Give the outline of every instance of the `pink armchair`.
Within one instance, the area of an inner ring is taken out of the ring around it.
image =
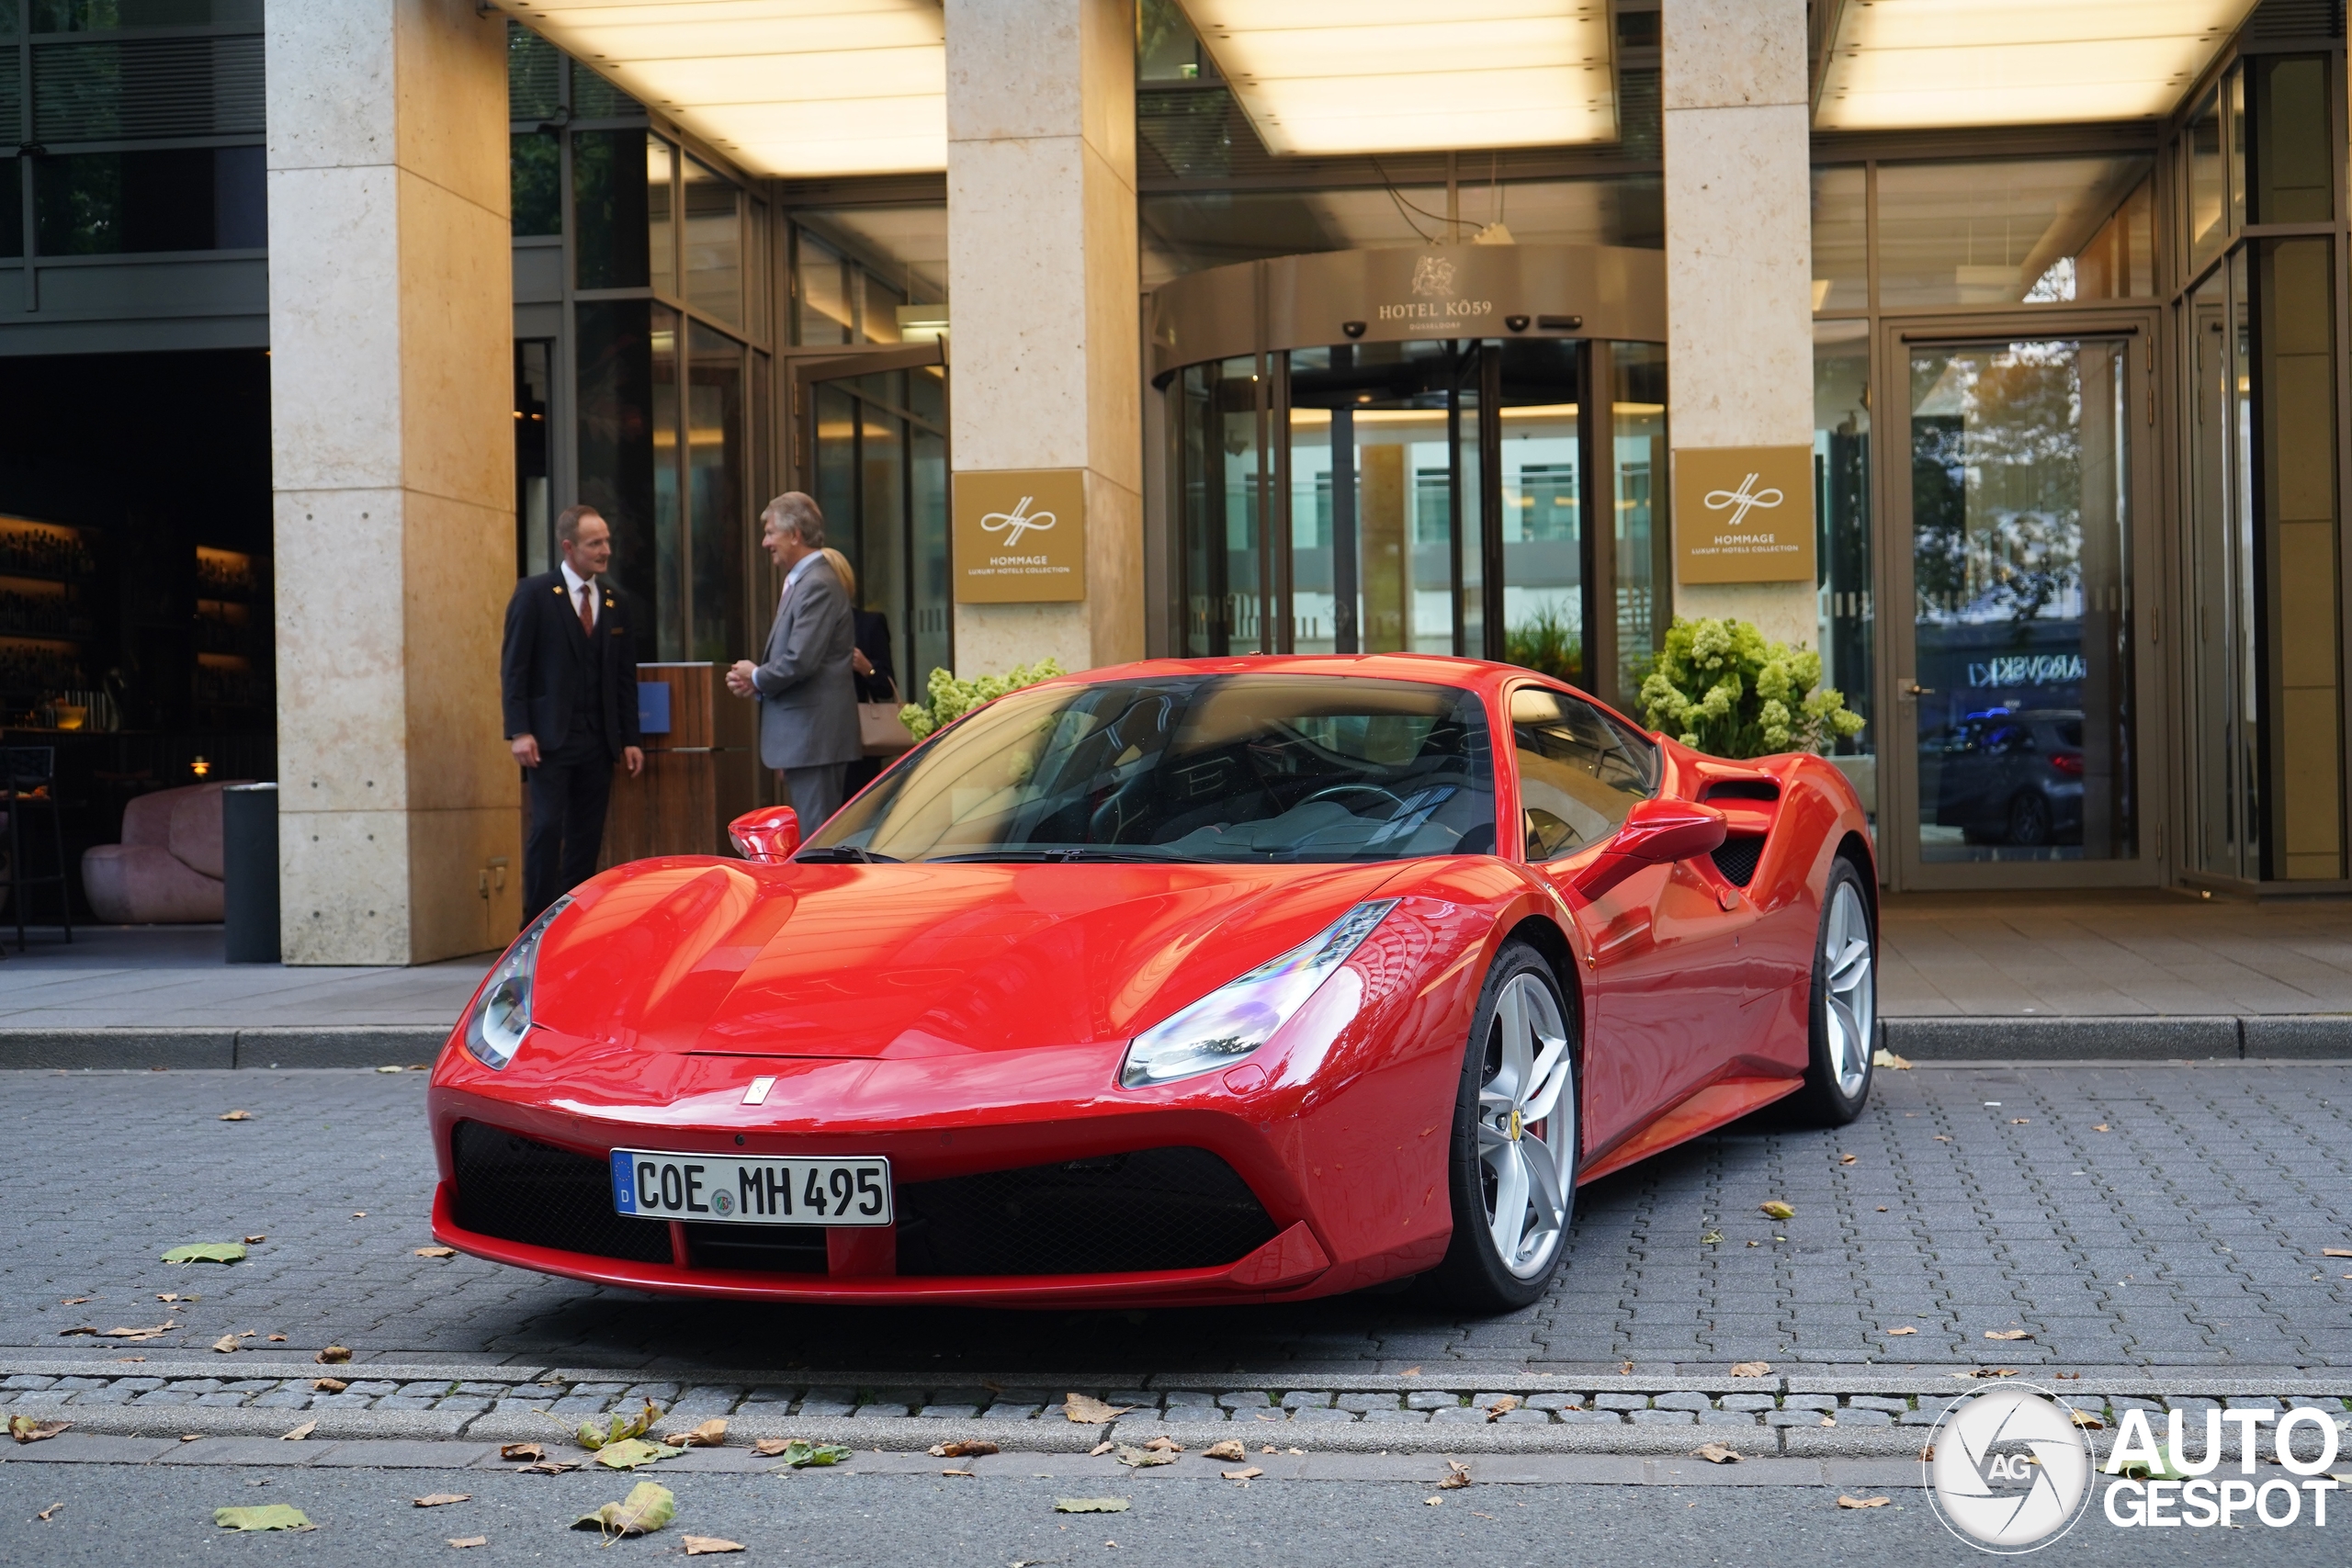
[[[224,780],[147,794],[132,799],[125,808],[120,843],[96,846],[85,852],[82,863],[83,884],[88,903],[100,921],[116,924],[211,923],[224,919],[221,788],[243,780]]]

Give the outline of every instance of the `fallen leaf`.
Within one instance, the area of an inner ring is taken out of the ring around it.
[[[180,1328],[181,1325],[175,1321],[142,1328],[117,1327],[96,1331],[97,1337],[133,1340],[146,1340]]]
[[[1054,1510],[1058,1513],[1080,1514],[1087,1513],[1113,1513],[1127,1511],[1131,1505],[1129,1499],[1114,1497],[1080,1497],[1076,1498],[1057,1498]]]
[[[2111,1129],[2109,1123],[2100,1123],[2095,1125],[2091,1130],[2097,1133],[2109,1133]]]
[[[1792,1218],[1795,1212],[1790,1204],[1782,1201],[1773,1200],[1758,1204],[1759,1210],[1770,1217],[1783,1221]]]
[[[32,1416],[19,1414],[9,1416],[7,1422],[7,1433],[16,1442],[22,1444],[43,1440],[57,1436],[74,1425],[71,1421],[42,1422]]]
[[[2102,1418],[2085,1411],[2076,1410],[2071,1412],[2072,1424],[2076,1427],[2090,1430],[2105,1430],[2105,1424]]]
[[[450,1247],[435,1246],[413,1248],[413,1256],[430,1258],[447,1258],[457,1256],[457,1249]]]
[[[1912,1336],[1917,1333],[1916,1326],[1906,1325],[1889,1327],[1883,1331],[1888,1337],[1900,1337]]]
[[[1398,1375],[1406,1377],[1416,1377],[1421,1375],[1422,1368],[1419,1366],[1415,1366],[1407,1369]]]
[[[1693,1451],[1694,1455],[1715,1464],[1741,1463],[1744,1456],[1724,1445],[1717,1442],[1708,1442]]]
[[[280,1440],[296,1441],[306,1439],[315,1429],[317,1423],[314,1419],[300,1424],[282,1435]]]
[[[976,1457],[996,1454],[1001,1451],[996,1443],[977,1439],[963,1439],[933,1446],[929,1451],[933,1457],[950,1458]]]
[[[1154,1437],[1141,1446],[1149,1450],[1169,1452],[1182,1454],[1184,1450],[1183,1446],[1164,1434]]]
[[[1887,1206],[1881,1205],[1876,1207],[1875,1213],[1888,1213]]]
[[[500,1458],[512,1461],[536,1461],[544,1460],[546,1456],[544,1446],[537,1442],[507,1443],[500,1449]],[[781,1448],[781,1440],[776,1440],[778,1452]],[[320,1383],[334,1380],[319,1380]]]
[[[1952,1375],[1971,1379],[2005,1378],[2018,1376],[2015,1369],[1977,1369],[1970,1371]]]
[[[241,1108],[222,1114],[217,1118],[224,1122],[243,1122],[254,1119],[250,1112]]]
[[[1247,1450],[1238,1439],[1225,1439],[1211,1445],[1203,1450],[1203,1458],[1220,1461],[1239,1461],[1245,1458]]]
[[[1443,1500],[1440,1497],[1433,1495],[1424,1499],[1425,1506],[1441,1506]]]
[[[447,1543],[450,1547],[461,1550],[484,1546],[488,1543],[486,1535],[462,1538],[448,1538]]]
[[[788,1446],[787,1438],[757,1438],[752,1445],[752,1452],[758,1457],[774,1457],[783,1454]],[[510,1449],[528,1447],[536,1449],[537,1445],[509,1445]],[[503,1450],[504,1457],[521,1457]]]
[[[413,1499],[413,1506],[422,1508],[429,1508],[451,1505],[470,1500],[472,1495],[437,1493]]]
[[[244,1244],[249,1247],[262,1244],[266,1241],[267,1237],[265,1234],[248,1235],[243,1238]]]
[[[2009,1125],[2024,1125],[2030,1124],[2030,1119],[2020,1117],[2009,1119]]]
[[[696,1448],[716,1448],[724,1446],[729,1423],[726,1417],[717,1417],[700,1423],[691,1429],[669,1435],[663,1440],[671,1446],[679,1449]]]
[[[1879,1048],[1873,1054],[1871,1065],[1897,1070],[1910,1070],[1913,1065],[1910,1061],[1884,1048]]]
[[[310,1530],[315,1528],[300,1510],[287,1505],[270,1505],[258,1506],[227,1506],[215,1508],[213,1517],[216,1526],[241,1531]]]
[[[1288,1448],[1287,1452],[1292,1455],[1304,1455],[1306,1451],[1302,1448],[1295,1447]]]
[[[1630,1360],[1621,1363],[1620,1375],[1631,1375],[1634,1369],[1634,1363]],[[1749,1242],[1750,1247],[1757,1244]]]
[[[379,1074],[399,1074],[406,1070],[402,1066],[394,1065],[379,1066],[374,1070]]]
[[[39,1512],[34,1517],[45,1523],[63,1506],[63,1502],[53,1504],[47,1508]]]
[[[574,1522],[574,1529],[595,1528],[607,1536],[642,1535],[664,1527],[675,1517],[675,1495],[667,1488],[652,1482],[639,1482],[623,1501],[606,1503],[592,1513],[582,1516]]]
[[[1447,1473],[1438,1483],[1440,1490],[1454,1490],[1466,1488],[1473,1483],[1468,1466],[1461,1461],[1448,1460],[1447,1464]]]
[[[1858,1156],[1850,1154],[1840,1156],[1839,1162],[1841,1166],[1850,1166],[1858,1163]]]
[[[595,1421],[583,1422],[576,1428],[575,1438],[581,1447],[593,1450],[600,1450],[607,1445],[638,1438],[650,1429],[661,1413],[649,1398],[634,1415],[616,1411],[601,1426]]]
[[[1490,1424],[1498,1420],[1503,1416],[1519,1407],[1522,1402],[1516,1396],[1504,1393],[1486,1408],[1486,1419]]]
[[[1768,1362],[1758,1360],[1736,1363],[1730,1368],[1730,1376],[1745,1378],[1768,1376],[1771,1370]]]
[[[202,1439],[202,1434],[182,1434],[178,1440],[184,1443],[195,1442]]]
[[[1222,1478],[1233,1481],[1246,1481],[1257,1479],[1264,1474],[1262,1469],[1256,1467],[1248,1467],[1238,1470],[1227,1470],[1219,1472]]]
[[[2321,1256],[2328,1258],[2352,1258],[2352,1248],[2335,1247],[2323,1247]]]
[[[59,1332],[59,1337],[96,1336],[98,1331],[93,1324],[73,1327]]]
[[[175,1292],[156,1293],[155,1300],[164,1303],[189,1303],[198,1302],[202,1299],[200,1295],[191,1293]]]
[[[686,1555],[718,1554],[740,1552],[746,1551],[744,1544],[721,1538],[699,1536],[688,1534],[682,1537]]]
[[[1126,1413],[1134,1407],[1114,1406],[1081,1393],[1070,1393],[1066,1395],[1065,1413],[1068,1419],[1076,1424],[1098,1425],[1107,1423]]]
[[[1883,1496],[1859,1498],[1840,1494],[1837,1501],[1838,1507],[1850,1509],[1862,1509],[1884,1506],[1889,1504],[1890,1498]]]
[[[2082,1376],[2079,1372],[2067,1372],[2063,1371],[2052,1374],[2057,1381],[2080,1381]]]
[[[1263,1445],[1261,1450],[1261,1454],[1273,1454],[1278,1451],[1277,1448],[1272,1445]]]
[[[209,1261],[227,1264],[244,1259],[247,1256],[246,1244],[231,1242],[191,1244],[176,1247],[161,1255],[161,1260],[169,1263],[185,1263],[196,1261]]]
[[[1702,1245],[1715,1245],[1721,1243],[1724,1238],[1723,1233],[1719,1230],[1711,1229],[1702,1234],[1700,1239]]]
[[[562,1474],[582,1467],[579,1461],[555,1460],[549,1460],[524,1466],[520,1473]]]
[[[1132,1469],[1145,1468],[1173,1463],[1178,1456],[1174,1453],[1136,1447],[1131,1445],[1118,1445],[1116,1452],[1118,1462]]]
[[[785,1461],[789,1468],[824,1467],[837,1464],[852,1457],[854,1450],[842,1444],[812,1444],[801,1439],[791,1439],[784,1450]]]
[[[345,1391],[349,1385],[345,1381],[332,1377],[320,1377],[311,1380],[311,1386],[313,1391],[333,1393],[338,1393]]]
[[[1838,1425],[1833,1416],[1825,1413],[1818,1426],[1825,1427],[1834,1427]]]
[[[1949,1142],[1954,1141],[1950,1135],[1937,1134],[1933,1136],[1933,1141]]]
[[[1089,1457],[1096,1457],[1112,1452],[1117,1447],[1115,1443],[1106,1440],[1096,1445],[1089,1450]],[[1266,1451],[1270,1452],[1274,1451],[1270,1448]]]
[[[368,1217],[368,1211],[357,1211],[352,1213],[351,1217],[355,1219]]]
[[[631,1469],[677,1455],[683,1449],[638,1438],[629,1438],[604,1445],[595,1450],[595,1461],[612,1469]]]
[[[1987,1340],[2003,1341],[2030,1340],[2033,1337],[2030,1331],[2019,1329],[1985,1331],[1984,1336]]]
[[[236,1334],[228,1334],[212,1343],[211,1349],[219,1353],[232,1353],[238,1348]]]
[[[949,1468],[941,1470],[940,1474],[944,1476],[972,1478],[976,1476],[976,1472],[968,1469],[954,1468]]]
[[[85,1304],[98,1298],[92,1296],[80,1296],[82,1297],[70,1298],[61,1301],[60,1304],[71,1305],[75,1304]]]
[[[319,1350],[314,1356],[314,1362],[321,1364],[338,1364],[350,1362],[353,1353],[347,1347],[331,1344]]]
[[[280,1343],[288,1341],[288,1336],[278,1333],[271,1333],[266,1337],[270,1342]]]

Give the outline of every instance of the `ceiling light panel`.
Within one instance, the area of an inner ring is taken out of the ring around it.
[[[752,172],[780,178],[936,171],[945,167],[944,26],[939,0],[500,0],[507,13]]]
[[[1609,6],[1602,0],[1462,0],[1434,7],[1423,0],[1182,0],[1185,10],[1270,152],[1314,155],[1441,151],[1611,141],[1619,136]]]
[[[1815,122],[1826,130],[1883,130],[2140,118],[2167,113],[2245,20],[2254,0],[1846,0],[1823,81]]]

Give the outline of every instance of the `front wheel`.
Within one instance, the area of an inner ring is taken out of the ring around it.
[[[1811,987],[1809,1061],[1804,1087],[1795,1102],[1806,1117],[1826,1125],[1843,1125],[1854,1120],[1867,1101],[1872,1077],[1877,1022],[1875,1008],[1875,934],[1861,878],[1849,861],[1834,860],[1825,892]]]
[[[1578,1146],[1575,1058],[1566,1009],[1549,965],[1534,949],[1516,941],[1502,947],[1483,987],[1463,1066],[1453,1124],[1449,1183],[1454,1229],[1447,1254],[1430,1281],[1448,1300],[1474,1310],[1509,1311],[1539,1300],[1561,1264],[1572,1215]]]

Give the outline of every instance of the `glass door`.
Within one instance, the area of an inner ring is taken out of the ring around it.
[[[1891,383],[1905,389],[1908,460],[1895,468],[1892,525],[1905,547],[1886,548],[1892,601],[1911,610],[1891,625],[1899,812],[1880,829],[1903,886],[1947,887],[2154,881],[2157,867],[2143,839],[2154,820],[2144,796],[2148,705],[2143,688],[2154,673],[2135,606],[2134,564],[2143,559],[2148,333],[2119,330],[2076,335],[1924,343],[1917,330],[1890,337]]]
[[[796,486],[815,497],[826,519],[828,545],[842,550],[855,574],[855,607],[887,621],[895,682],[902,699],[920,697],[933,669],[953,669],[952,607],[949,555],[946,369],[936,344],[799,358],[792,362]],[[766,604],[772,607],[777,584],[768,583]],[[766,635],[764,615],[753,634]]]

